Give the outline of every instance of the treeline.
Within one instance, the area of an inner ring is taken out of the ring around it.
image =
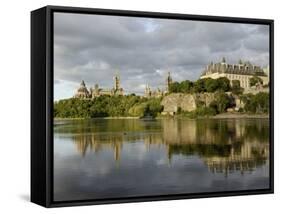
[[[186,116],[194,118],[201,116],[210,116],[226,112],[228,108],[235,108],[235,99],[240,98],[244,105],[244,107],[239,109],[239,112],[254,113],[269,113],[269,93],[261,92],[255,95],[251,94],[243,94],[243,88],[240,87],[240,82],[237,80],[232,81],[232,85],[228,79],[223,77],[223,78],[214,79],[208,78],[204,79],[200,79],[194,82],[187,80],[180,82],[175,82],[170,85],[169,89],[169,93],[202,93],[206,92],[210,93],[214,93],[214,99],[207,107],[205,103],[197,103],[197,109],[191,112],[184,112],[179,109],[177,113]],[[163,107],[161,103],[162,98],[147,98],[130,94],[132,95],[120,96],[102,96],[91,99],[78,99],[72,98],[58,101],[54,103],[54,118],[85,118],[108,117],[139,117],[150,116],[155,117],[163,111]]]
[[[160,105],[162,99],[158,98],[150,98],[150,99],[138,96],[133,95],[123,96],[108,96],[104,95],[93,99],[77,99],[73,98],[69,99],[61,100],[54,103],[54,118],[84,118],[107,117],[127,117],[129,116],[142,117],[147,115],[154,116],[154,117],[163,110],[163,106]]]
[[[251,94],[245,94],[240,97],[244,105],[243,111],[253,113],[269,113],[270,107],[270,98],[269,93],[261,92],[255,95]]]
[[[222,78],[214,79],[210,78],[198,79],[199,80],[192,82],[194,81],[187,80],[180,82],[173,82],[169,87],[169,92],[172,93],[202,93],[207,92],[212,93],[220,91],[221,92],[228,92],[230,91],[236,94],[240,94],[243,92],[243,88],[240,87],[240,81],[238,80],[233,80],[232,83],[232,88],[229,80],[225,77],[220,77]]]
[[[187,112],[183,112],[179,111],[178,114],[180,114],[190,118],[194,118],[206,116],[214,116],[214,115],[226,112],[228,108],[234,108],[235,106],[235,102],[234,97],[223,92],[217,92],[216,91],[214,100],[208,105],[210,106],[206,106],[203,104],[199,104],[195,111]],[[270,109],[270,98],[269,93],[261,92],[260,92],[256,94],[247,94],[239,95],[239,97],[244,104],[244,107],[237,110],[241,113],[260,114],[268,114]]]

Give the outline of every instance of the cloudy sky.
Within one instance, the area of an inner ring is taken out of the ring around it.
[[[82,79],[86,81],[86,86],[90,87],[97,83],[102,88],[113,88],[113,75],[117,73],[121,76],[121,85],[127,93],[133,93],[142,94],[147,83],[152,89],[163,88],[169,70],[174,81],[180,81],[188,79],[193,80],[198,79],[205,66],[212,61],[217,63],[224,56],[229,63],[236,63],[240,59],[248,60],[257,65],[264,67],[269,64],[269,27],[265,25],[227,23],[161,19],[92,15],[63,13],[55,13],[54,18],[54,100],[72,97],[79,86]]]

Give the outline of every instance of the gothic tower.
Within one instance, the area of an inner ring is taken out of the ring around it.
[[[114,88],[115,90],[119,90],[120,88],[120,79],[119,75],[116,74],[114,77]]]
[[[146,84],[145,91],[145,97],[150,97],[151,96],[151,92],[150,88],[148,84]]]
[[[172,82],[172,78],[170,74],[170,72],[168,72],[168,75],[166,81],[166,91],[169,92],[169,88]]]

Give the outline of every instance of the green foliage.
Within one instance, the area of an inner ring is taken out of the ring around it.
[[[147,111],[147,103],[139,103],[141,104],[137,104],[133,106],[129,109],[128,114],[131,116],[143,117]]]
[[[149,99],[147,103],[148,107],[146,113],[154,117],[156,117],[159,112],[160,114],[163,110],[163,106],[161,104],[161,99],[159,98],[152,98],[154,99]]]
[[[218,81],[215,79],[207,78],[205,81],[205,87],[207,92],[216,92],[214,91],[218,90],[219,86],[219,81]]]
[[[204,92],[206,91],[205,89],[205,85],[206,79],[199,79],[194,83],[193,92],[198,93]]]
[[[61,100],[54,103],[54,117],[61,118],[84,118],[107,117],[137,116],[141,117],[147,114],[155,116],[164,109],[160,104],[162,99],[158,98],[151,98],[149,99],[138,96],[132,94],[127,96],[103,96],[97,97],[93,99],[86,99],[84,100],[72,98],[73,99]]]
[[[224,77],[216,79],[209,78],[199,79],[198,80],[194,82],[187,80],[184,81],[179,83],[180,82],[174,82],[170,85],[169,90],[170,93],[199,93],[208,92],[212,93],[218,91],[224,91],[222,92],[230,91],[230,83],[228,79]]]
[[[217,79],[219,85],[218,89],[219,87],[219,90],[225,92],[230,91],[231,87],[230,88],[230,83],[229,79],[226,78],[226,77],[222,77]]]
[[[215,100],[210,103],[209,107],[216,110],[217,113],[221,113],[225,112],[227,108],[231,106],[231,100],[229,96],[223,92],[217,92],[215,95]]]
[[[261,84],[262,86],[263,82],[263,81],[260,77],[256,76],[252,76],[254,77],[250,78],[250,86],[255,86],[259,84]]]
[[[217,113],[215,109],[211,107],[207,107],[201,106],[202,107],[198,107],[196,110],[189,112],[181,112],[180,114],[186,117],[194,119],[194,118],[203,117],[213,116]]]
[[[196,116],[211,116],[216,115],[216,110],[214,108],[210,107],[200,107],[196,109],[195,112]]]
[[[231,90],[233,94],[237,95],[242,94],[244,89],[240,86],[240,81],[238,80],[232,80],[232,85]]]
[[[170,84],[169,88],[169,92],[172,93],[177,93],[181,92],[180,89],[180,84],[178,82],[174,82]]]
[[[269,98],[269,93],[261,92],[260,92],[255,95],[251,94],[246,94],[241,96],[241,99],[245,105],[243,109],[247,112],[254,113],[268,113],[269,111],[269,102],[270,96]]]
[[[184,80],[186,81],[182,81],[179,85],[179,88],[180,92],[185,93],[190,93],[193,86],[193,82],[188,80]]]

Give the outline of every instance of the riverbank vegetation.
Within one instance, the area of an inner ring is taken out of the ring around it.
[[[163,110],[163,106],[161,104],[161,98],[144,98],[139,96],[130,95],[126,96],[118,96],[114,97],[106,96],[101,96],[94,99],[78,99],[72,98],[58,101],[54,103],[54,118],[85,118],[108,117],[141,117],[150,116],[155,117],[159,116]],[[189,112],[183,111],[179,108],[176,116],[192,118],[205,117],[210,117],[227,112],[227,108],[234,108],[232,97],[223,92],[216,92],[213,101],[207,106],[203,103],[198,105],[197,109]],[[238,96],[244,104],[244,107],[239,109],[239,113],[256,114],[269,114],[269,93],[261,92],[255,95],[251,94],[245,94]]]
[[[193,82],[189,80],[187,80],[180,82],[173,82],[169,87],[169,93],[202,93],[206,92],[213,93],[218,91],[225,92],[231,91],[230,81],[225,77],[220,77],[222,78],[214,79],[208,78],[202,79],[198,79],[198,80]]]
[[[243,111],[251,113],[261,114],[262,113],[269,113],[270,107],[270,98],[269,93],[261,92],[255,95],[251,94],[249,94],[241,95],[241,99],[244,104],[244,106]]]
[[[205,103],[197,103],[198,106],[197,107],[194,111],[187,112],[180,111],[179,110],[178,115],[188,117],[190,118],[205,117],[213,116],[218,114],[226,112],[227,108],[229,108],[233,106],[233,102],[232,97],[221,91],[217,92],[216,92],[214,96],[214,100],[208,105],[210,106],[206,106]]]
[[[93,99],[77,99],[73,98],[69,99],[61,100],[54,103],[54,118],[84,118],[107,117],[127,117],[131,116],[138,117],[142,117],[148,115],[155,117],[163,110],[163,106],[160,106],[161,98],[150,98],[150,99],[138,96],[133,95],[121,96],[108,96],[104,95]]]
[[[176,114],[181,117],[195,118],[202,117],[211,117],[220,114],[226,113],[228,108],[233,108],[235,107],[235,103],[233,101],[232,97],[223,92],[219,92],[215,94],[215,99],[211,102],[209,106],[206,106],[202,105],[197,107],[195,111],[186,112],[180,111]],[[248,94],[240,95],[239,98],[243,102],[244,106],[243,108],[241,107],[236,114],[244,114],[251,115],[256,114],[260,115],[264,114],[268,114],[270,109],[269,101],[270,97],[269,98],[269,93],[261,92],[254,95],[255,94]]]
[[[240,113],[261,114],[269,114],[269,93],[264,92],[260,92],[256,94],[243,94],[243,88],[240,87],[240,81],[234,80],[231,85],[228,79],[223,77],[223,78],[214,79],[208,78],[204,79],[200,79],[194,82],[187,80],[180,82],[173,82],[169,88],[169,94],[178,93],[187,93],[191,94],[210,93],[214,93],[214,99],[207,105],[204,103],[196,103],[197,107],[194,111],[188,112],[182,111],[179,107],[175,115],[179,116],[192,118],[213,116],[219,114],[225,113],[230,109],[235,109],[235,100],[240,99],[243,104],[239,110]],[[109,96],[105,95],[97,97],[93,99],[79,99],[73,98],[57,101],[54,104],[54,118],[85,118],[108,117],[143,117],[147,116],[154,117],[160,116],[164,108],[161,104],[162,98],[158,98],[154,97],[148,98],[131,94],[132,95],[120,96]],[[252,79],[253,84],[260,80],[256,78]]]

